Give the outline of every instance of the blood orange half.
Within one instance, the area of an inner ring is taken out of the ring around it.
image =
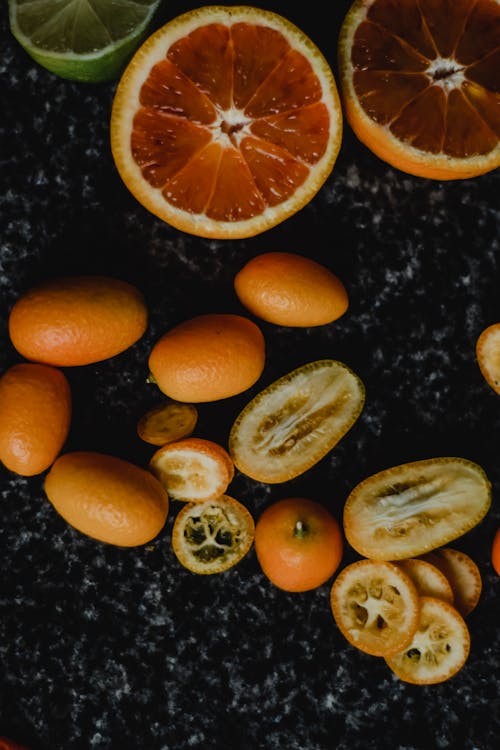
[[[176,228],[195,235],[217,238],[243,238],[261,233],[295,213],[313,198],[332,170],[341,143],[342,117],[335,81],[329,65],[314,43],[300,30],[280,15],[256,8],[208,6],[185,13],[166,24],[142,45],[125,71],[116,90],[111,119],[111,147],[116,166],[127,187],[148,210]]]
[[[398,168],[414,175],[438,179],[470,178],[500,166],[500,0],[356,0],[346,16],[339,39],[339,63],[345,114],[355,133],[376,155]]]

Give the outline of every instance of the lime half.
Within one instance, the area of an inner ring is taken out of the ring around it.
[[[33,59],[48,70],[64,78],[80,81],[95,82],[111,80],[117,77],[145,35],[150,21],[161,0],[9,0],[10,27],[12,32],[20,44]]]

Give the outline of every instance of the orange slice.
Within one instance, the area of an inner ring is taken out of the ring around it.
[[[355,423],[364,405],[365,391],[361,380],[344,364],[334,360],[318,360],[302,366],[279,379],[258,394],[241,412],[232,427],[229,438],[229,451],[237,468],[246,475],[261,482],[276,483],[287,481],[301,474],[325,456]]]
[[[199,574],[209,574],[220,573],[235,565],[247,554],[253,543],[255,531],[254,521],[248,510],[234,498],[224,495],[215,500],[186,505],[178,514],[175,519],[172,532],[172,544],[174,553],[181,564],[192,572]]]
[[[353,489],[344,506],[344,529],[347,540],[356,551],[363,556],[377,559],[396,560],[419,556],[459,537],[480,522],[487,512],[491,503],[491,485],[482,468],[473,462],[460,458],[444,457],[413,462],[387,469],[367,478]]]
[[[374,153],[395,167],[414,175],[437,179],[470,178],[500,166],[500,2],[492,0],[356,0],[346,16],[339,39],[339,65],[345,114],[355,133]]]
[[[447,680],[460,670],[468,657],[470,646],[470,635],[464,620],[454,607],[442,600],[423,596],[420,600],[420,613],[418,627],[412,641],[401,652],[386,658],[386,662],[393,672],[403,681],[415,684],[436,684]]]
[[[198,414],[196,406],[172,401],[155,406],[139,419],[137,426],[138,435],[144,441],[152,445],[161,446],[187,437],[192,434],[197,422]]]
[[[429,596],[444,600],[451,604],[454,604],[454,593],[449,580],[440,569],[428,561],[416,558],[411,558],[406,560],[401,560],[396,563],[411,579],[415,585],[419,596]]]
[[[476,354],[479,367],[482,374],[486,381],[497,394],[500,394],[500,323],[496,323],[483,330],[478,339],[476,345]]]
[[[285,18],[259,8],[210,6],[192,10],[170,21],[150,37],[136,53],[120,80],[114,100],[111,121],[111,143],[114,160],[125,185],[148,210],[178,229],[199,236],[219,238],[241,238],[256,235],[283,221],[309,202],[327,179],[335,162],[341,142],[342,118],[335,80],[327,61],[309,38]]]
[[[331,591],[330,600],[333,615],[339,629],[350,643],[365,653],[377,656],[386,656],[404,649],[411,641],[417,627],[419,608],[417,591],[411,579],[397,566],[388,562],[369,560],[362,560],[345,567],[334,581]]]
[[[158,450],[153,456],[150,463],[150,470],[159,479],[172,499],[193,503],[202,502],[216,499],[225,492],[234,475],[234,465],[229,455],[223,447],[211,441],[199,438],[187,438],[166,445]]]
[[[434,551],[425,556],[426,560],[430,562],[442,572],[448,579],[454,593],[454,605],[461,615],[465,617],[476,607],[479,601],[482,589],[482,578],[477,564],[464,552],[450,548],[443,548]]]

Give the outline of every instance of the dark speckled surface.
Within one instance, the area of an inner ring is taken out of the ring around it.
[[[175,503],[163,532],[149,545],[129,551],[96,543],[68,527],[43,497],[43,477],[19,478],[1,468],[0,583],[0,731],[37,750],[233,748],[245,750],[426,750],[439,749],[495,750],[500,732],[500,581],[490,565],[490,544],[500,521],[500,398],[483,382],[473,351],[480,330],[500,319],[499,173],[461,182],[433,182],[398,173],[369,153],[346,127],[341,151],[332,175],[313,201],[294,217],[263,235],[244,241],[204,241],[169,228],[143,209],[122,185],[112,161],[108,142],[110,110],[115,84],[85,85],[59,80],[33,63],[9,34],[4,3],[1,12],[1,128],[0,370],[20,360],[7,339],[7,313],[18,296],[37,280],[66,273],[108,273],[134,282],[145,292],[151,322],[143,339],[122,355],[98,365],[66,371],[76,400],[72,428],[65,450],[98,449],[146,465],[152,451],[135,436],[135,421],[159,395],[146,381],[148,351],[161,333],[178,321],[202,312],[243,312],[233,292],[232,278],[248,258],[267,250],[287,250],[309,255],[335,271],[349,289],[350,310],[337,324],[305,331],[261,325],[267,344],[267,364],[259,383],[249,392],[221,403],[202,405],[196,434],[225,443],[233,418],[257,390],[294,367],[320,357],[334,357],[349,364],[367,384],[367,406],[355,427],[323,462],[287,485],[266,487],[237,474],[229,492],[247,505],[255,518],[272,500],[298,493],[323,502],[341,521],[343,504],[350,490],[370,473],[395,464],[433,456],[458,455],[481,463],[493,484],[493,505],[484,522],[454,544],[475,557],[485,586],[479,606],[468,618],[473,647],[467,664],[453,680],[434,687],[414,687],[397,681],[382,660],[355,651],[340,635],[329,612],[329,583],[312,592],[295,595],[278,591],[262,576],[253,551],[235,568],[220,576],[196,577],[179,566],[169,546]],[[335,69],[336,37],[349,2],[341,0],[326,20],[324,5],[266,4],[287,16],[311,36]],[[156,18],[157,25],[196,4],[166,1]],[[346,546],[343,565],[358,557]]]

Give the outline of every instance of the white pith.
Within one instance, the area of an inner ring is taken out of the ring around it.
[[[447,93],[454,89],[459,89],[465,81],[465,77],[463,73],[465,69],[462,65],[461,67],[454,58],[446,58],[438,57],[432,61],[424,72],[433,84],[441,87]],[[440,74],[447,74],[440,77]]]

